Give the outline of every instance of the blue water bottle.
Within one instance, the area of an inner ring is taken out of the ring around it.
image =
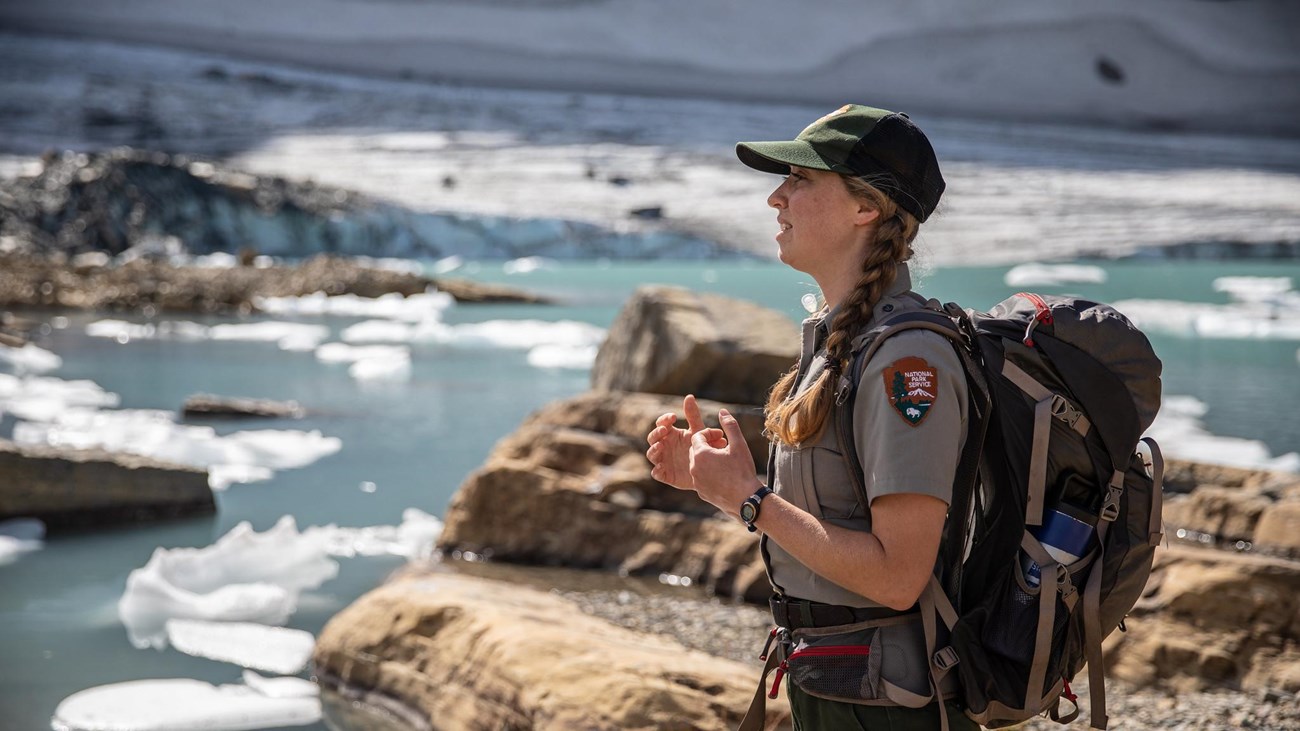
[[[1042,525],[1029,528],[1030,533],[1036,537],[1050,556],[1063,566],[1067,566],[1083,558],[1091,547],[1095,533],[1096,518],[1067,504],[1061,503],[1054,508],[1045,511]],[[1021,560],[1026,582],[1032,588],[1041,584],[1040,566],[1028,555],[1022,555]]]

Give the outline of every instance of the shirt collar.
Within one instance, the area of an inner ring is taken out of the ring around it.
[[[900,261],[896,266],[895,280],[876,304],[876,309],[873,315],[873,319],[877,319],[879,315],[879,307],[889,299],[911,290],[912,286],[908,264]],[[829,333],[830,326],[839,311],[841,304],[829,310],[824,309],[820,312],[811,316],[804,322],[811,323],[817,329],[819,336],[823,337]]]

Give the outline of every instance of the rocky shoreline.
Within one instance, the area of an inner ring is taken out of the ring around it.
[[[550,299],[509,287],[445,278],[432,278],[408,271],[397,271],[348,257],[319,255],[297,263],[268,263],[260,265],[202,266],[144,257],[120,263],[94,253],[70,258],[61,254],[10,252],[0,254],[0,308],[57,308],[140,313],[146,316],[163,313],[250,314],[258,312],[256,298],[301,296],[317,292],[373,298],[394,293],[406,296],[431,290],[445,291],[462,303],[511,302],[545,305]]]

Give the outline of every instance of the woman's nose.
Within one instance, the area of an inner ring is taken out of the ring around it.
[[[784,186],[784,182],[767,197],[767,204],[771,207],[779,210],[786,207],[786,203],[785,198],[782,192]]]

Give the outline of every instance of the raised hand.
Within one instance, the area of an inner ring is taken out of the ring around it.
[[[692,436],[688,467],[692,483],[700,497],[729,515],[737,516],[742,502],[761,486],[757,476],[751,452],[736,419],[725,409],[719,412],[720,429],[700,429]]]
[[[690,473],[689,462],[692,437],[705,428],[701,412],[694,395],[686,395],[683,401],[683,409],[687,423],[686,430],[675,427],[678,418],[675,413],[665,413],[655,420],[656,426],[646,435],[649,446],[646,455],[652,466],[651,476],[655,479],[680,489],[695,489]]]

